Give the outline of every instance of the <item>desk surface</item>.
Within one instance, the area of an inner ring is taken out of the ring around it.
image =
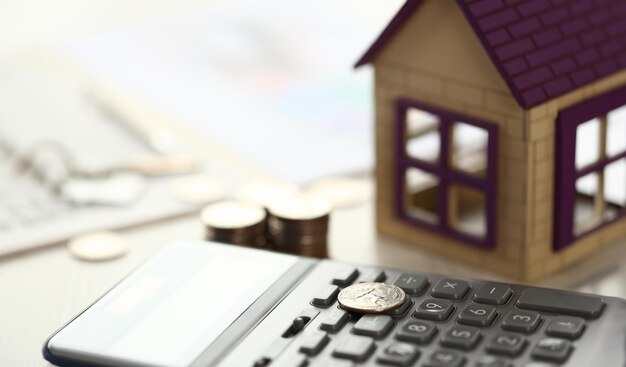
[[[76,260],[69,255],[62,245],[15,257],[0,260],[0,316],[0,366],[46,366],[46,362],[42,359],[40,349],[47,336],[91,302],[101,295],[128,273],[171,239],[182,238],[202,238],[203,229],[195,216],[191,216],[145,226],[121,232],[131,245],[131,251],[121,259],[100,263],[89,263]],[[351,209],[334,212],[331,222],[330,249],[331,256],[338,260],[462,276],[504,280],[496,275],[449,261],[387,238],[380,238],[375,234],[372,204],[367,204]],[[577,265],[538,283],[547,286],[571,289],[613,296],[626,296],[626,264],[621,261],[626,255],[626,242],[598,253],[584,263]]]

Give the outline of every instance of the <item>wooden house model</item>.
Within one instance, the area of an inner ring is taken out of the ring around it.
[[[377,222],[378,231],[443,255],[520,280],[532,280],[573,263],[626,236],[626,6],[623,0],[408,0],[356,66],[372,63],[375,71]]]

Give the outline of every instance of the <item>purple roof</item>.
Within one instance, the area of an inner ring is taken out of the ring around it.
[[[497,68],[503,77],[520,106],[527,108],[537,105],[566,93],[626,67],[626,1],[622,0],[456,0]],[[422,0],[407,0],[383,32],[357,63],[356,67],[370,62],[394,34],[419,6]]]

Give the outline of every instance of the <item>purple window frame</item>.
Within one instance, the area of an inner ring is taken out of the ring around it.
[[[600,171],[610,164],[626,157],[626,152],[621,153],[604,159],[581,169],[576,169],[576,135],[577,127],[583,123],[593,119],[607,114],[611,111],[626,104],[626,86],[560,111],[556,120],[555,184],[554,188],[555,198],[554,223],[554,249],[558,251],[567,247],[575,241],[592,233],[618,220],[623,219],[626,214],[624,210],[616,217],[602,223],[595,227],[579,234],[574,234],[574,213],[576,197],[576,179],[591,173]]]
[[[497,136],[498,128],[496,124],[461,115],[450,111],[403,98],[398,98],[395,104],[395,189],[395,213],[397,217],[406,222],[485,249],[495,248],[496,224],[497,172]],[[450,167],[448,153],[449,139],[447,138],[450,125],[455,122],[463,122],[486,130],[488,134],[487,153],[487,171],[484,177],[477,177],[454,168]],[[479,237],[456,230],[448,225],[449,186],[455,183],[467,186],[483,193],[485,197],[486,213],[486,235]],[[438,116],[440,120],[439,127],[439,132],[441,139],[439,160],[434,163],[428,163],[408,156],[405,149],[406,112],[411,106]],[[414,167],[434,175],[439,179],[437,195],[438,222],[432,223],[418,219],[406,213],[404,205],[405,185],[405,173],[407,169]]]

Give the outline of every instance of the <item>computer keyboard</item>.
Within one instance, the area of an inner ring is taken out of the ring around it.
[[[363,268],[323,261],[307,280],[316,279],[317,290],[312,284],[301,284],[290,297],[309,300],[301,304],[302,312],[293,319],[290,335],[274,333],[273,345],[253,363],[255,367],[307,367],[401,366],[446,367],[518,367],[591,366],[590,361],[598,361],[598,366],[622,366],[626,332],[621,321],[618,329],[611,325],[611,313],[617,310],[624,312],[624,301],[615,299],[566,291],[538,288],[384,269]],[[342,289],[358,282],[383,282],[395,285],[404,290],[407,298],[399,308],[383,314],[360,314],[342,309],[336,298]],[[280,342],[286,345],[279,354],[273,354]],[[311,288],[306,292],[301,292],[301,288]],[[282,310],[273,310],[274,315]]]

